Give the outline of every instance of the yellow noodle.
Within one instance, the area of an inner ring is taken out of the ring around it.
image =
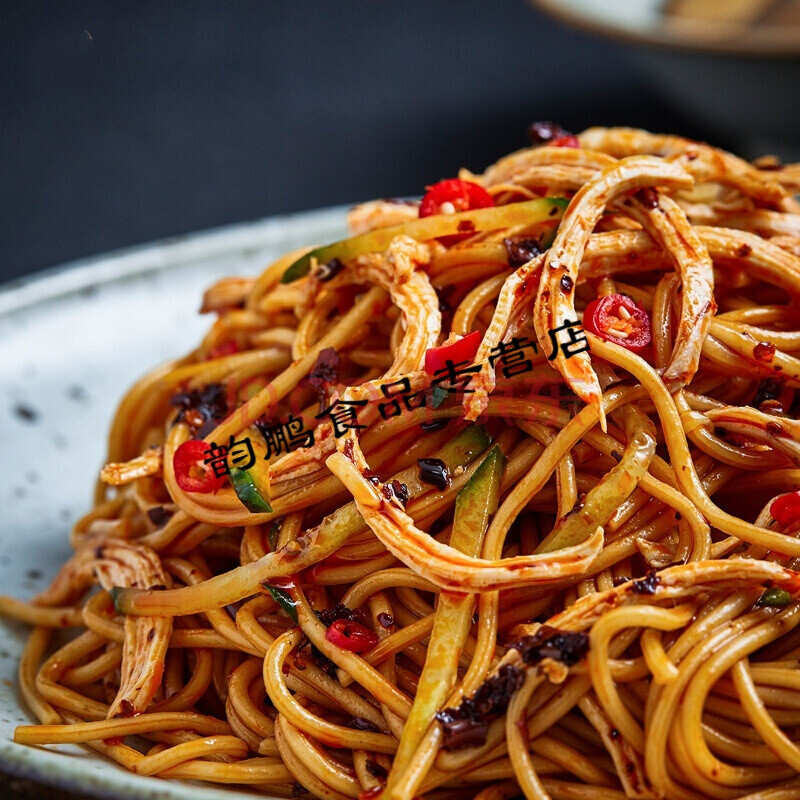
[[[107,461],[93,506],[69,534],[74,552],[46,591],[29,600],[0,597],[0,614],[32,627],[17,673],[20,695],[39,724],[19,726],[14,740],[27,745],[82,744],[137,774],[237,786],[266,795],[399,800],[458,798],[768,800],[799,798],[800,652],[800,509],[800,495],[773,501],[800,488],[800,325],[800,205],[791,197],[799,167],[759,168],[703,143],[630,129],[590,129],[567,147],[546,145],[513,152],[479,175],[459,174],[486,189],[496,207],[467,211],[455,239],[447,213],[416,221],[416,203],[370,202],[349,215],[362,236],[335,250],[312,252],[308,275],[283,284],[280,278],[307,250],[284,255],[255,278],[227,277],[205,291],[202,310],[216,316],[197,348],[141,378],[120,402],[108,436]],[[260,463],[248,474],[269,510],[223,476],[212,491],[193,491],[179,453],[248,438]],[[632,348],[639,330],[620,294],[637,302],[649,317],[651,344]],[[315,440],[277,442],[278,427],[293,421]],[[617,309],[605,326],[591,312],[596,299]],[[556,329],[574,334],[575,354],[560,348]],[[332,418],[349,403],[356,416]]]

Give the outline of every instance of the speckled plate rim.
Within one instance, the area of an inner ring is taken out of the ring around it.
[[[270,217],[263,220],[227,226],[209,231],[170,238],[72,262],[0,285],[0,316],[8,314],[100,285],[116,282],[131,276],[172,269],[193,261],[248,253],[265,247],[280,248],[282,243],[304,237],[310,245],[335,238],[344,228],[345,205],[295,214]],[[190,800],[202,796],[203,800],[229,800],[236,797],[255,796],[268,800],[268,796],[210,785],[138,776],[99,756],[80,758],[56,750],[18,745],[9,740],[0,739],[0,770],[12,776],[86,795],[134,800]],[[104,762],[102,771],[96,768],[99,761]]]
[[[166,269],[195,260],[211,258],[237,252],[246,252],[294,238],[307,231],[312,232],[319,230],[323,236],[341,229],[347,205],[292,214],[273,216],[257,221],[235,224],[206,231],[167,238],[70,262],[0,284],[0,314],[6,314],[30,305],[97,285],[122,279],[129,276]]]

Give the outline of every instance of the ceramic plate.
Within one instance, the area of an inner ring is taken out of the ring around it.
[[[46,585],[69,554],[68,533],[70,526],[90,506],[93,483],[104,456],[106,434],[115,406],[128,386],[152,367],[193,348],[211,322],[197,313],[203,289],[220,276],[235,274],[254,275],[277,256],[302,246],[341,238],[345,231],[344,209],[332,209],[231,227],[146,246],[64,267],[0,289],[0,469],[6,477],[0,486],[0,592],[28,599]],[[12,743],[14,726],[34,720],[21,704],[16,687],[17,665],[26,629],[2,620],[0,648],[0,771],[51,785],[103,797],[167,800],[198,797],[198,786],[133,775],[97,755],[77,747],[28,748]],[[203,800],[232,796],[230,790],[202,787]]]

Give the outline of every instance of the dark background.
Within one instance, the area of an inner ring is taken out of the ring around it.
[[[377,0],[303,0],[203,2],[21,2],[0,2],[0,281],[72,259],[157,238],[269,215],[376,197],[419,193],[425,184],[452,174],[462,165],[478,170],[502,154],[523,145],[525,125],[535,119],[554,119],[574,130],[593,124],[631,124],[728,141],[683,117],[633,67],[630,56],[635,47],[573,31],[537,12],[523,0],[381,2]]]

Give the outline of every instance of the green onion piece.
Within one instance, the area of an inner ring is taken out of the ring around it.
[[[115,586],[110,589],[109,593],[116,612],[119,613],[123,613],[117,606],[117,600],[120,595],[124,590],[125,587]]]
[[[275,520],[271,524],[267,534],[269,546],[272,551],[275,551],[277,547],[278,536],[280,531],[282,520]]]
[[[298,622],[298,617],[295,605],[289,594],[283,589],[266,584],[263,584],[264,587],[272,597],[281,607],[285,611],[296,625]]]
[[[439,408],[447,397],[449,392],[444,387],[437,385],[432,388],[431,393],[431,404],[434,409]]]
[[[471,231],[475,233],[502,228],[560,219],[569,203],[568,198],[555,197],[536,199],[517,203],[449,214],[440,214],[411,221],[403,224],[375,230],[311,250],[288,267],[281,279],[281,283],[290,283],[308,274],[313,259],[320,263],[327,263],[334,258],[347,261],[367,253],[384,251],[396,236],[405,235],[418,241],[426,241],[447,235],[463,232],[465,223],[471,223]]]
[[[781,607],[787,606],[791,601],[791,595],[787,590],[775,587],[765,591],[756,603],[758,606]]]

